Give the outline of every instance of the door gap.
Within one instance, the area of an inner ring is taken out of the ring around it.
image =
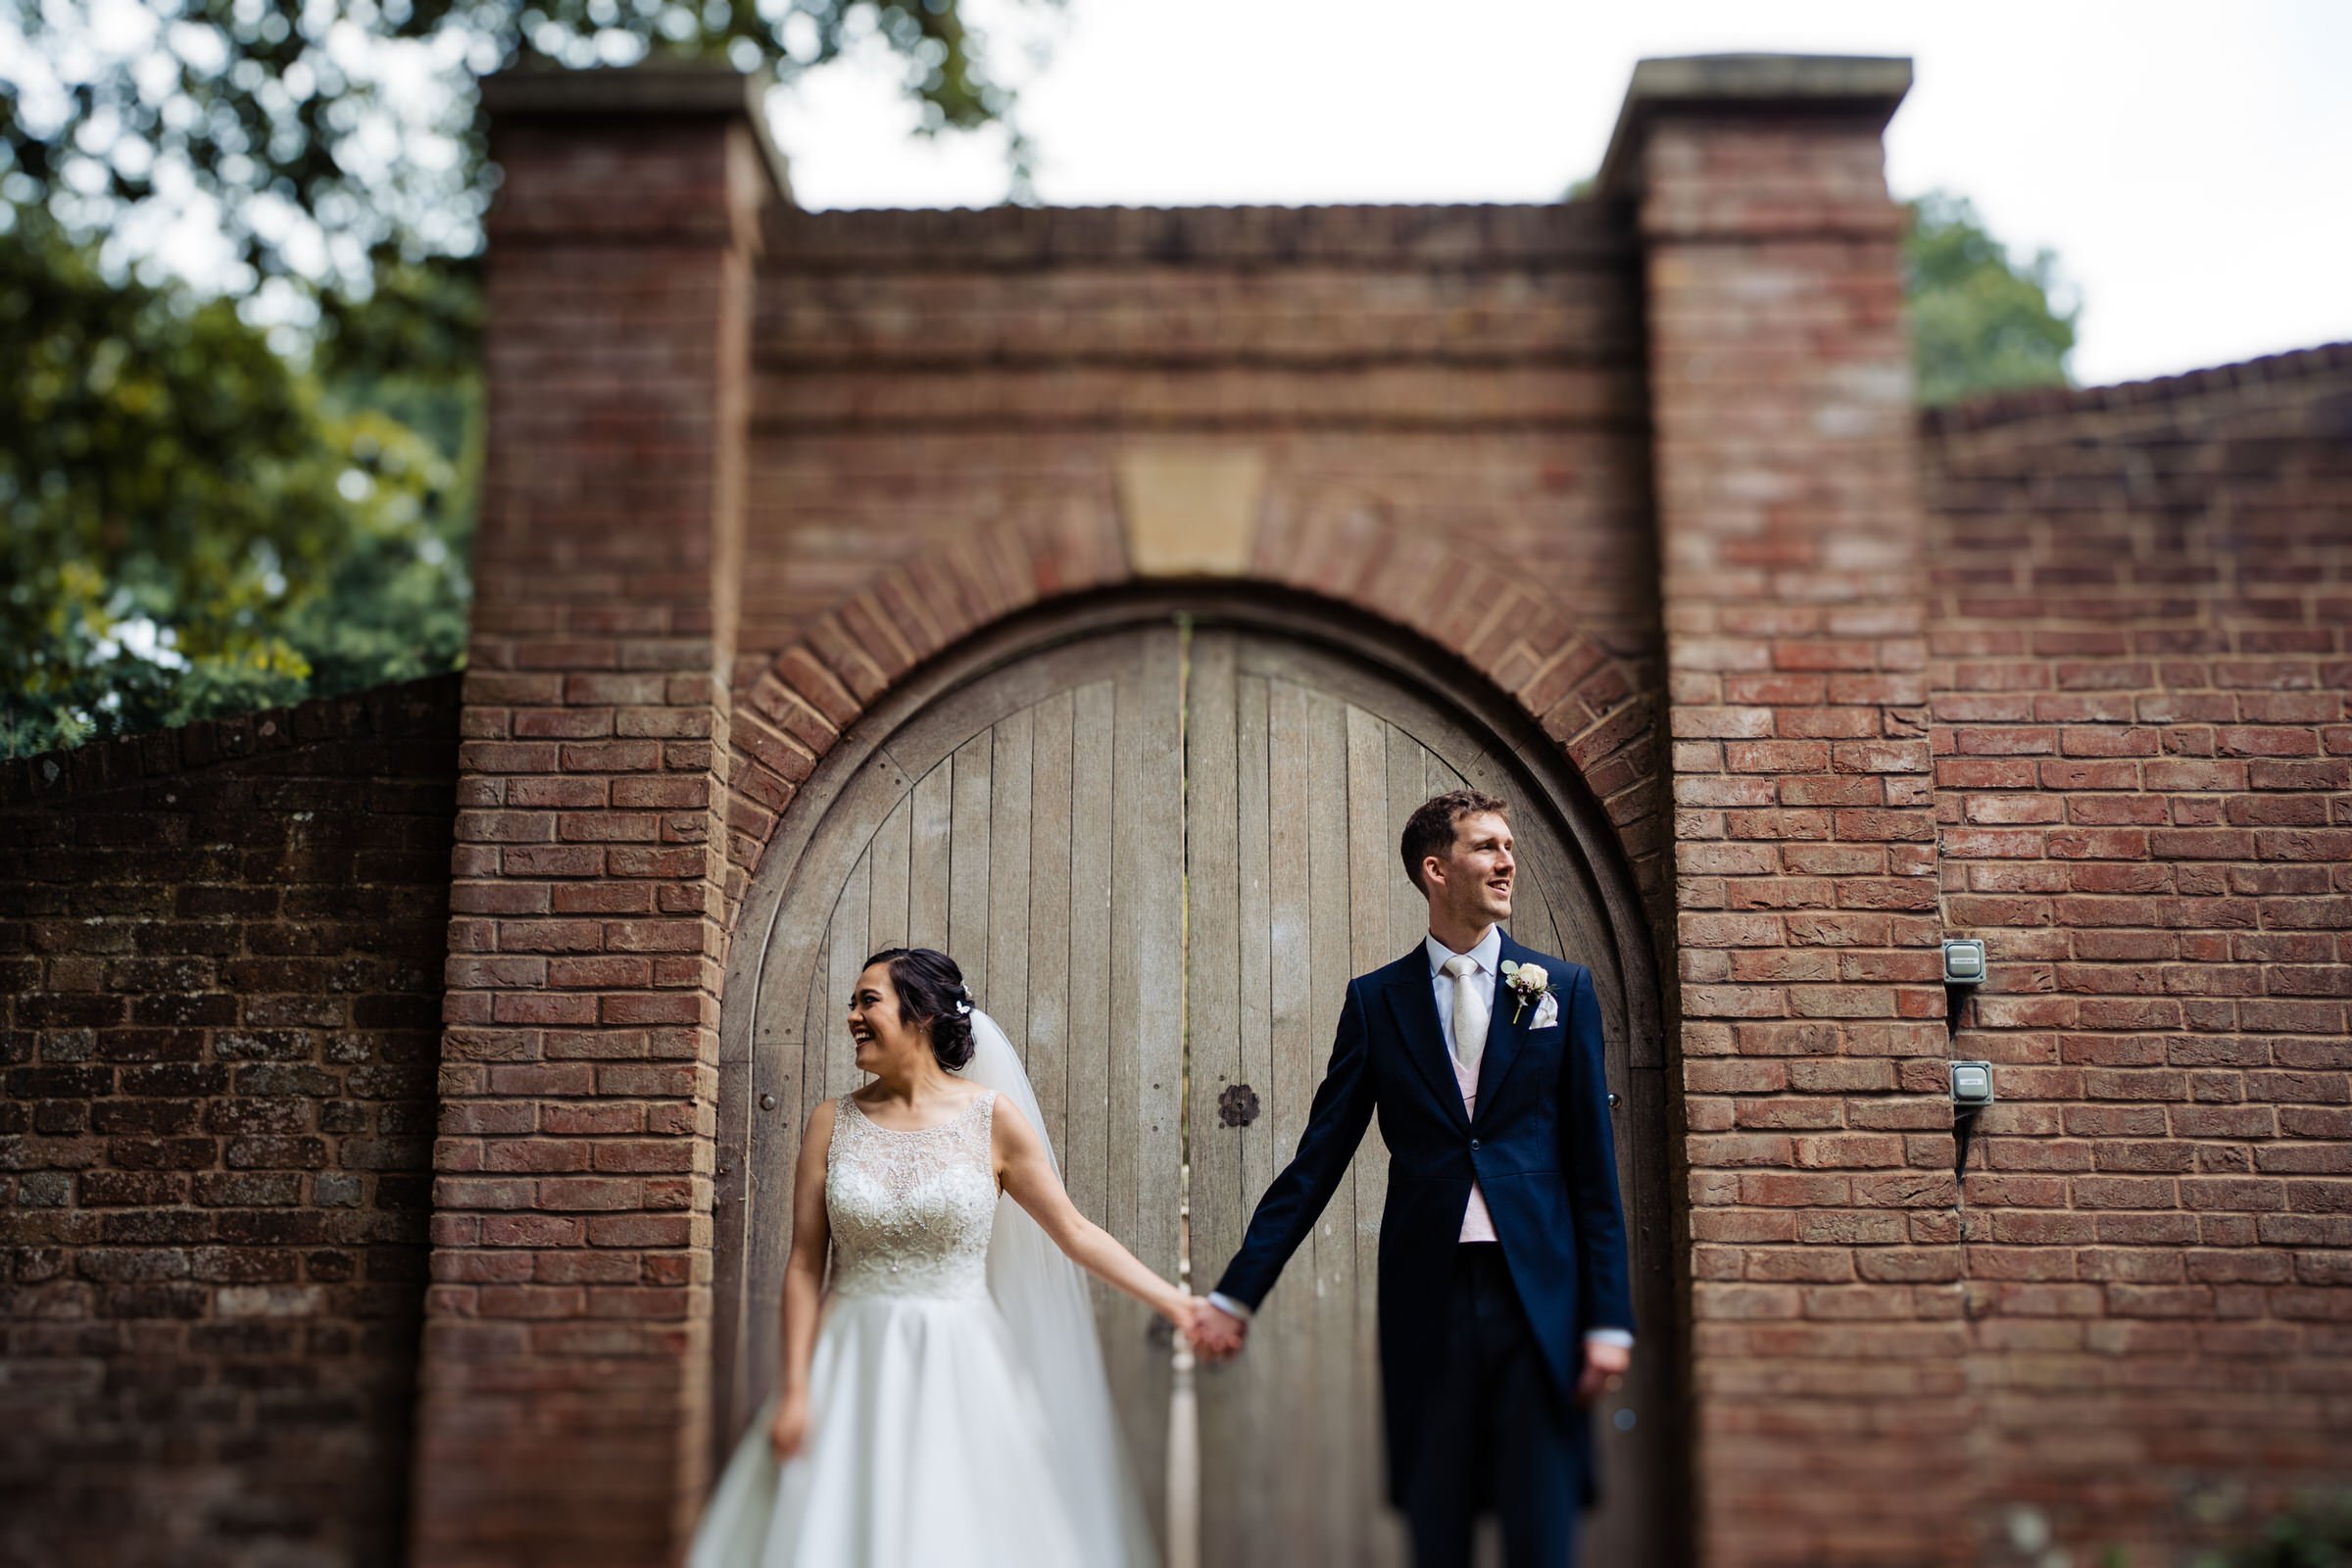
[[[1177,701],[1180,970],[1179,1026],[1179,1187],[1178,1284],[1189,1293],[1193,1290],[1191,1150],[1194,1055],[1191,1026],[1192,931],[1190,919],[1190,687],[1193,616],[1180,611],[1174,616],[1177,639]],[[1196,1363],[1189,1342],[1177,1334],[1172,1345],[1166,1478],[1166,1568],[1199,1568],[1201,1507]]]
[[[1174,615],[1177,638],[1177,677],[1176,688],[1179,789],[1179,897],[1181,995],[1179,1001],[1179,1147],[1180,1170],[1179,1283],[1190,1289],[1192,1276],[1191,1234],[1191,1163],[1193,1043],[1190,1014],[1192,941],[1190,917],[1190,684],[1193,618],[1181,611]]]

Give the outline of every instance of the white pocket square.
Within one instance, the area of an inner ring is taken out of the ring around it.
[[[1546,993],[1539,1001],[1530,1026],[1531,1030],[1551,1027],[1558,1023],[1559,1009],[1556,996]]]

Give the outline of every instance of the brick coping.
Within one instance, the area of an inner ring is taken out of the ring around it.
[[[113,738],[0,761],[0,810],[100,792],[276,751],[368,735],[403,737],[446,732],[454,747],[462,673],[450,671],[258,711],[220,715],[173,728]]]
[[[1921,412],[1921,432],[1930,438],[1966,433],[2043,417],[2127,410],[2338,372],[2352,372],[2352,340],[2320,345],[2165,376],[2094,387],[2037,388],[1989,394],[1950,407]]]
[[[1569,265],[1630,261],[1634,253],[1625,214],[1611,204],[1582,198],[1553,203],[1433,205],[1388,204],[1277,206],[864,208],[819,211],[780,208],[769,213],[763,273],[791,272],[881,256],[902,265],[982,269],[1091,261],[1285,266],[1340,262],[1474,266]]]

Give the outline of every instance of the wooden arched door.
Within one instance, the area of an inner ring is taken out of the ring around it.
[[[1293,1149],[1325,1061],[1344,979],[1407,952],[1425,921],[1394,848],[1403,816],[1428,794],[1467,781],[1512,799],[1523,866],[1515,935],[1592,968],[1602,1003],[1643,1345],[1634,1380],[1601,1415],[1608,1501],[1587,1534],[1595,1560],[1670,1561],[1677,1433],[1663,1085],[1655,984],[1637,907],[1605,825],[1559,767],[1555,747],[1497,699],[1436,696],[1405,652],[1275,606],[1112,601],[1050,627],[1005,628],[888,701],[852,730],[797,800],[747,903],[722,1041],[716,1346],[720,1443],[734,1437],[772,1382],[793,1157],[808,1107],[856,1084],[841,1006],[863,956],[897,941],[947,949],[1024,1053],[1078,1205],[1165,1273],[1189,1250],[1196,1289],[1206,1290],[1238,1243],[1251,1204]],[[1344,1192],[1268,1300],[1244,1357],[1200,1377],[1200,1560],[1205,1564],[1402,1562],[1402,1543],[1382,1505],[1372,1294],[1386,1158],[1373,1132]],[[1099,1314],[1132,1452],[1165,1537],[1168,1342],[1132,1303],[1099,1291]]]
[[[716,1329],[722,1431],[733,1437],[774,1383],[794,1161],[808,1109],[860,1084],[845,1025],[846,999],[866,956],[889,945],[932,946],[956,956],[974,995],[1021,1049],[1074,1202],[1155,1269],[1172,1278],[1180,1262],[1183,979],[1179,626],[1167,619],[1073,641],[955,685],[853,753],[809,785],[812,825],[763,937],[746,1030],[727,1030],[721,1080]],[[1165,1466],[1168,1337],[1137,1303],[1098,1286],[1098,1317],[1138,1477],[1159,1516]]]
[[[1586,1532],[1592,1561],[1667,1561],[1652,1520],[1671,1427],[1672,1315],[1664,1203],[1666,1152],[1654,990],[1630,895],[1593,819],[1575,820],[1539,770],[1553,746],[1531,730],[1514,749],[1506,731],[1373,661],[1290,635],[1206,622],[1190,642],[1186,713],[1191,1245],[1203,1289],[1238,1246],[1254,1202],[1296,1147],[1329,1054],[1341,986],[1415,948],[1427,930],[1426,906],[1404,875],[1396,845],[1404,818],[1428,796],[1468,783],[1510,800],[1521,867],[1509,927],[1517,940],[1591,967],[1603,1014],[1622,1185],[1633,1228],[1643,1348],[1627,1388],[1600,1412],[1608,1502]],[[1357,1154],[1349,1178],[1258,1313],[1246,1354],[1201,1378],[1202,1562],[1218,1565],[1405,1562],[1403,1534],[1383,1502],[1373,1291],[1387,1159],[1375,1125]]]

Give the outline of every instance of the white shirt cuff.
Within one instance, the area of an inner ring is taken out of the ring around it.
[[[1630,1348],[1636,1344],[1633,1331],[1620,1328],[1597,1328],[1587,1331],[1583,1338],[1588,1343],[1601,1344]],[[1218,1292],[1210,1292],[1206,1298],[1210,1305],[1245,1323],[1250,1321],[1252,1315],[1250,1307]]]

